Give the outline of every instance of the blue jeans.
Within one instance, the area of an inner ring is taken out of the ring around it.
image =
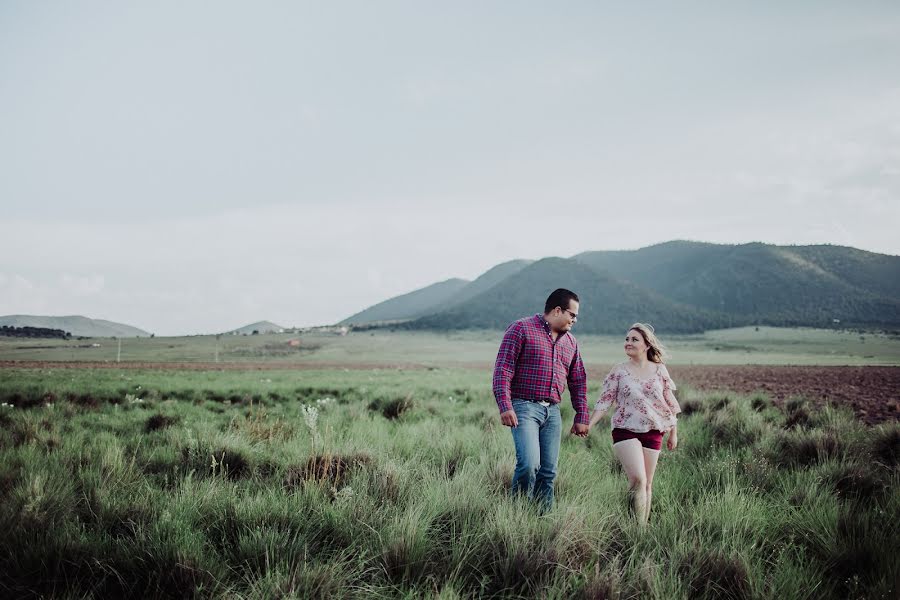
[[[513,477],[511,491],[513,495],[522,493],[539,503],[543,511],[551,509],[554,501],[554,482],[556,477],[561,437],[561,419],[559,405],[554,403],[547,407],[534,402],[513,399],[512,404],[518,420],[518,427],[511,428],[516,454],[516,465]]]

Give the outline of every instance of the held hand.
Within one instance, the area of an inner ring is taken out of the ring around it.
[[[584,424],[574,423],[570,432],[570,433],[580,437],[584,438],[588,437],[589,431],[589,424]]]
[[[678,441],[677,434],[676,430],[672,429],[669,433],[667,441],[667,446],[668,450],[673,451],[677,448]]]
[[[501,422],[504,426],[515,428],[518,426],[518,421],[517,416],[514,410],[504,411],[500,416]]]

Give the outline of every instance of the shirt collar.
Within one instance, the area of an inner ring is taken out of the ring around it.
[[[552,329],[549,323],[545,319],[543,313],[538,313],[534,316],[536,323],[543,327],[543,328],[548,334],[551,333]],[[557,341],[563,337],[569,334],[569,332],[565,332],[562,334],[557,336]]]

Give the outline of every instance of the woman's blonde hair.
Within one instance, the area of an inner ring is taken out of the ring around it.
[[[641,323],[634,323],[628,330],[637,330],[642,336],[645,342],[648,346],[647,355],[648,360],[655,363],[663,363],[668,357],[668,353],[666,349],[655,335],[652,325]]]

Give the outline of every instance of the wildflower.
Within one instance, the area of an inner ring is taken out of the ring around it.
[[[317,422],[319,414],[318,408],[314,406],[310,406],[304,405],[302,409],[304,415],[304,419],[307,426],[311,432],[315,433],[317,429]]]

